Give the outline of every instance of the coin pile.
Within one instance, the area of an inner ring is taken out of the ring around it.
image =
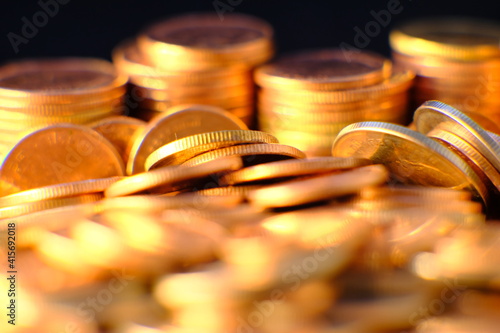
[[[406,124],[408,120],[408,92],[414,76],[411,72],[392,67],[391,61],[379,55],[368,52],[350,52],[340,49],[324,49],[326,50],[306,51],[284,57],[257,69],[255,75],[256,83],[261,87],[258,97],[258,116],[259,128],[274,135],[282,142],[297,147],[311,156],[330,156],[331,143],[341,129],[354,122],[373,120]]]
[[[254,67],[269,60],[274,55],[273,30],[271,26],[258,18],[239,14],[226,15],[222,21],[216,14],[185,14],[149,26],[133,40],[124,43],[116,48],[113,53],[113,60],[120,72],[128,76],[132,85],[130,94],[133,101],[139,104],[138,116],[148,120],[156,114],[164,112],[172,106],[183,104],[206,104],[220,107],[234,114],[248,125],[252,125],[254,114],[254,85],[251,73]]]
[[[45,126],[62,123],[84,124],[123,112],[123,102],[125,91],[126,77],[117,74],[112,64],[104,60],[85,58],[66,58],[53,60],[27,60],[14,62],[3,65],[0,69],[0,157],[2,161],[10,150],[23,136]]]
[[[428,100],[439,100],[451,105],[465,112],[475,112],[480,113],[498,122],[500,117],[500,24],[483,20],[460,18],[427,18],[405,23],[396,28],[389,34],[394,62],[417,73],[413,91],[413,96],[415,107]]]

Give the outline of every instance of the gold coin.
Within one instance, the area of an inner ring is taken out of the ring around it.
[[[376,163],[384,164],[389,170],[393,178],[401,183],[472,190],[474,194],[479,196],[486,203],[488,199],[488,193],[486,187],[477,174],[469,165],[453,152],[431,139],[418,132],[413,131],[402,126],[379,122],[361,122],[347,126],[341,131],[333,143],[332,152],[333,156],[367,158]]]
[[[179,186],[183,187],[185,183],[212,175],[218,173],[241,168],[242,164],[241,158],[235,156],[215,160],[209,163],[194,167],[178,166],[172,166],[160,168],[149,172],[140,173],[126,178],[114,183],[105,190],[105,197],[111,197],[124,196],[148,190],[165,193],[171,191]]]
[[[357,193],[364,187],[379,185],[385,183],[389,176],[387,169],[381,165],[370,165],[339,173],[310,177],[305,179],[293,180],[278,184],[264,187],[253,191],[248,195],[250,203],[259,207],[267,208],[286,207],[295,206],[320,201]]]
[[[25,190],[51,185],[85,180],[120,176],[124,174],[123,162],[112,144],[96,132],[84,126],[67,124],[62,124],[44,128],[26,136],[13,148],[5,159],[0,170],[1,195],[3,196]]]
[[[144,164],[147,157],[154,151],[160,147],[170,142],[189,136],[212,131],[227,130],[234,130],[247,129],[246,125],[237,118],[217,107],[202,105],[185,105],[172,108],[167,112],[154,119],[142,130],[137,132],[133,139],[133,143],[127,165],[127,173],[130,175],[144,171]]]
[[[457,134],[475,147],[481,154],[485,156],[492,165],[500,172],[500,145],[488,135],[488,133],[469,117],[447,104],[437,101],[428,101],[423,104],[415,111],[414,120],[417,130],[421,133],[426,134],[440,124],[449,122],[455,124],[453,133]]]
[[[108,99],[108,95],[116,91],[123,95],[126,77],[118,75],[110,63],[103,60],[88,58],[65,58],[67,59],[44,60],[25,60],[4,65],[0,70],[0,104],[9,107],[8,101],[26,101],[26,105],[34,103],[39,104],[49,103],[62,104],[77,102],[100,101]]]
[[[201,190],[194,192],[199,195],[215,197],[229,195],[233,195],[240,196],[246,198],[247,194],[252,190],[254,190],[260,187],[260,185],[244,185],[240,186],[232,186],[218,187]]]
[[[428,132],[427,136],[437,140],[456,152],[463,156],[466,161],[475,169],[478,175],[483,175],[500,191],[500,174],[490,162],[473,146],[459,136],[454,134],[454,132],[450,132],[446,129],[440,128],[439,126]],[[457,127],[453,126],[450,128]]]
[[[450,189],[440,187],[416,186],[404,185],[406,186],[391,186],[367,188],[363,189],[360,193],[360,199],[369,199],[386,198],[390,200],[395,196],[397,197],[402,196],[415,197],[422,198],[429,201],[450,201],[459,200],[459,201],[471,199],[471,193],[467,191]]]
[[[391,95],[396,95],[408,90],[411,86],[415,75],[411,72],[406,70],[398,70],[393,73],[391,77],[377,84],[356,89],[339,90],[331,91],[312,91],[306,90],[296,91],[292,90],[288,91],[267,88],[263,91],[266,97],[277,102],[282,102],[285,104],[295,103],[293,104],[306,104],[310,103],[317,104],[329,104],[355,102],[367,99],[373,99],[385,97]]]
[[[391,48],[403,54],[433,56],[466,61],[477,60],[481,60],[500,56],[500,48],[498,44],[500,37],[500,26],[496,23],[485,20],[453,18],[421,19],[406,23],[390,32],[390,42]]]
[[[138,119],[124,116],[116,116],[112,117],[108,117],[90,124],[88,126],[103,136],[113,144],[122,158],[124,165],[127,165],[129,153],[132,148],[132,143],[131,141],[135,132],[145,127],[146,123]]]
[[[338,171],[367,165],[371,163],[369,160],[357,158],[319,157],[315,158],[292,160],[287,160],[261,164],[242,169],[225,175],[221,179],[221,183],[231,185],[258,181],[279,180],[288,177],[299,177],[299,176]]]
[[[33,202],[59,198],[70,197],[86,194],[102,192],[113,183],[124,177],[109,177],[111,178],[93,179],[74,182],[52,185],[19,192],[1,197],[0,198],[0,208]]]
[[[103,195],[99,193],[92,194],[85,194],[77,196],[60,198],[48,199],[40,201],[32,202],[11,206],[0,208],[0,219],[12,218],[32,213],[64,206],[70,206],[74,205],[94,202],[99,200],[103,198]]]
[[[208,151],[236,145],[262,143],[278,143],[277,139],[271,135],[261,131],[239,130],[228,130],[224,131],[215,131],[188,136],[171,142],[164,145],[153,152],[146,159],[144,169],[149,170],[163,166],[180,164],[198,155]]]
[[[230,156],[240,156],[243,160],[243,164],[247,166],[294,158],[305,158],[305,154],[301,151],[293,147],[280,144],[252,144],[248,145],[240,145],[218,149],[199,155],[188,160],[181,165],[194,166],[198,165]]]
[[[237,14],[227,14],[222,21],[216,14],[187,14],[155,24],[147,28],[138,38],[138,46],[145,57],[158,67],[175,70],[195,70],[218,67],[222,67],[229,64],[242,63],[250,67],[267,61],[273,54],[272,40],[273,36],[273,29],[265,22],[252,16]]]
[[[350,59],[347,59],[344,51],[339,49],[327,49],[323,50],[303,52],[287,56],[257,69],[255,73],[255,80],[258,85],[264,88],[291,90],[307,89],[312,90],[326,90],[349,89],[372,85],[380,82],[390,76],[392,68],[391,61],[379,55],[365,51],[357,53],[352,53]]]

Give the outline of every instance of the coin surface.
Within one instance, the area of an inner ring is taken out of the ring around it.
[[[173,141],[162,146],[150,154],[145,161],[145,169],[149,170],[163,166],[172,165],[178,165],[198,155],[208,151],[227,147],[245,144],[274,143],[278,143],[278,140],[273,136],[261,131],[239,130],[228,130],[224,131],[213,131],[189,136]]]
[[[344,127],[333,144],[332,151],[333,156],[367,158],[376,163],[384,164],[389,170],[393,178],[401,183],[431,186],[446,187],[458,189],[467,189],[482,198],[485,204],[488,200],[488,193],[485,186],[473,169],[456,154],[433,140],[418,132],[413,131],[402,126],[379,122],[361,122]]]
[[[127,166],[127,173],[130,175],[144,171],[144,164],[146,159],[153,151],[170,142],[189,136],[212,131],[227,130],[239,130],[248,128],[240,120],[219,108],[205,105],[191,105],[175,107],[168,112],[154,119],[141,131],[136,132]]]
[[[113,145],[98,133],[84,126],[65,124],[59,124],[41,129],[25,137],[13,148],[5,159],[0,170],[1,194],[6,195],[25,190],[51,185],[85,180],[120,176],[124,175],[124,167],[120,157]]]
[[[392,64],[388,59],[377,54],[373,54],[369,52],[355,53],[352,58],[347,59],[344,51],[339,49],[324,49],[324,50],[301,52],[284,58],[258,68],[255,74],[256,83],[261,87],[277,89],[298,89],[327,90],[355,88],[375,84],[390,76]]]
[[[123,116],[115,116],[99,120],[88,125],[90,127],[102,135],[113,144],[122,158],[124,165],[127,165],[129,155],[131,148],[131,141],[135,132],[145,127],[147,123],[135,118]]]
[[[330,174],[311,177],[305,179],[293,180],[278,184],[268,186],[252,191],[248,194],[250,203],[259,207],[269,208],[274,207],[284,207],[295,206],[352,194],[359,192],[363,188],[369,186],[374,186],[383,184],[387,180],[389,175],[387,169],[381,165],[373,165],[360,167],[355,169],[334,174]]]
[[[241,169],[242,163],[241,158],[236,156],[231,156],[200,165],[191,167],[182,166],[170,166],[156,169],[149,172],[140,173],[126,178],[114,183],[105,190],[105,197],[111,197],[124,196],[148,190],[151,191],[157,188],[162,187],[160,192],[167,193],[173,189],[181,183],[207,177],[214,174],[226,171]]]

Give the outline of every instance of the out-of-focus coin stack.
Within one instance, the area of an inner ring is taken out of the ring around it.
[[[118,74],[111,63],[104,60],[85,58],[66,58],[50,60],[28,60],[9,63],[0,68],[0,156],[2,160],[14,145],[24,136],[39,128],[58,123],[65,123],[84,124],[123,112],[123,100],[125,92],[126,77]]]
[[[428,100],[439,100],[451,105],[465,112],[477,112],[489,117],[498,123],[500,118],[500,24],[476,19],[454,18],[438,17],[440,18],[428,18],[406,23],[394,29],[390,34],[390,43],[395,63],[412,70],[417,74],[413,90],[413,102],[415,107]]]
[[[253,68],[269,60],[274,55],[273,34],[272,26],[257,18],[241,14],[226,15],[222,21],[216,14],[190,14],[169,19],[146,28],[136,39],[125,43],[115,49],[113,59],[119,71],[129,76],[132,85],[130,94],[133,101],[139,104],[138,116],[147,119],[174,106],[181,104],[204,104],[217,106],[226,109],[241,119],[248,125],[253,124],[254,112],[254,85],[251,73]]]
[[[412,84],[413,74],[405,70],[393,69],[391,61],[379,55],[368,52],[354,52],[338,49],[307,51],[288,56],[258,68],[255,74],[256,83],[261,87],[258,97],[258,116],[259,128],[273,134],[282,142],[299,148],[311,156],[326,156],[330,154],[331,142],[342,128],[354,122],[371,120],[392,122],[405,125],[408,121],[408,90]]]

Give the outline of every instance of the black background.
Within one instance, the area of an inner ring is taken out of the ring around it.
[[[0,15],[0,62],[24,58],[38,57],[83,56],[101,57],[109,59],[113,47],[122,40],[135,35],[148,24],[176,14],[195,11],[203,11],[216,12],[212,0],[155,1],[151,0],[112,0],[106,1],[70,0],[68,4],[59,6],[59,13],[50,19],[27,44],[19,44],[19,53],[15,53],[7,37],[9,31],[20,35],[23,24],[21,18],[25,17],[31,21],[34,14],[42,9],[37,1],[1,0]],[[240,3],[232,8],[234,12],[252,14],[260,17],[271,23],[275,29],[278,55],[289,51],[305,49],[336,47],[343,42],[354,45],[355,27],[364,30],[367,23],[373,20],[371,10],[376,12],[387,8],[388,1],[308,1],[218,0],[227,3],[231,1]],[[500,20],[500,13],[498,1],[459,1],[399,0],[403,9],[401,13],[392,16],[389,26],[382,28],[379,34],[370,39],[367,49],[389,55],[388,34],[393,25],[412,18],[427,16],[452,15],[461,15]]]

